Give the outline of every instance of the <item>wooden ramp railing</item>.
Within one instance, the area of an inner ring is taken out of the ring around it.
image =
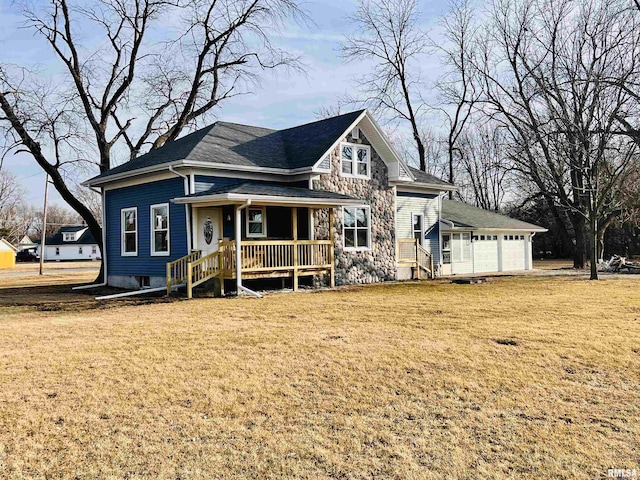
[[[201,258],[201,251],[196,251],[166,264],[167,295],[170,295],[173,287],[184,283],[187,281],[188,273],[188,264],[193,262]]]
[[[422,247],[417,239],[398,239],[398,262],[400,266],[410,266],[416,269],[418,278],[419,280],[421,277],[421,272],[424,271],[427,273],[429,278],[434,278],[434,274],[433,257],[431,253]]]
[[[220,276],[222,272],[221,259],[221,252],[217,251],[200,258],[192,262],[189,262],[187,266],[187,294],[188,298],[192,298],[193,294],[193,288],[215,277]],[[224,284],[223,281],[220,282],[221,294],[224,295]]]
[[[299,276],[329,273],[332,287],[334,280],[333,242],[329,240],[264,240],[262,241],[243,241],[240,246],[241,272],[251,278],[291,277],[293,281],[293,289],[297,290]],[[186,284],[188,298],[192,298],[193,289],[208,280],[216,277],[220,278],[221,293],[224,294],[224,279],[236,278],[236,241],[220,241],[216,252],[203,256],[198,251],[167,264],[167,295],[177,285]]]
[[[240,253],[242,272],[253,275],[270,276],[291,276],[293,280],[293,289],[297,289],[298,275],[316,271],[329,271],[333,280],[333,243],[329,240],[266,240],[262,241],[241,241]],[[221,254],[221,267],[226,278],[233,278],[236,273],[235,241],[224,241],[219,243],[219,250]]]
[[[417,250],[417,258],[418,276],[420,279],[420,270],[423,270],[427,272],[429,278],[433,279],[434,277],[433,255],[425,249],[418,243],[416,244]]]

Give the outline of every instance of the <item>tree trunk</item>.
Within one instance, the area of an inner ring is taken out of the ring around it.
[[[574,261],[574,269],[581,269],[585,268],[587,247],[585,227],[586,227],[586,223],[583,217],[579,214],[573,214],[572,222],[574,229],[574,234],[575,238],[573,259]]]
[[[597,219],[592,219],[590,227],[591,246],[590,253],[590,280],[598,280],[597,263],[598,265],[598,236]]]
[[[449,176],[448,180],[450,184],[454,184],[454,169],[453,146],[450,139],[448,147],[449,167]],[[448,193],[450,201],[451,200],[453,199],[453,191],[449,191]]]

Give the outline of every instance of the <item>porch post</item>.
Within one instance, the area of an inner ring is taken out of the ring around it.
[[[236,280],[237,290],[236,288],[237,295],[240,295],[242,282],[241,275],[242,266],[241,261],[241,223],[241,215],[242,211],[239,207],[239,205],[235,205],[235,248],[236,270]]]
[[[298,249],[297,238],[298,240],[297,231],[297,208],[292,206],[292,223],[293,251],[293,290],[296,291],[298,290]]]
[[[330,261],[331,265],[330,276],[330,287],[333,288],[335,287],[335,255],[334,251],[335,247],[335,235],[334,212],[334,208],[329,208],[329,229],[330,251]]]

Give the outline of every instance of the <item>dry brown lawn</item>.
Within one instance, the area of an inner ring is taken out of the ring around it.
[[[316,293],[274,294],[261,299],[210,299],[130,306],[113,302],[103,309],[46,312],[23,305],[0,307],[0,477],[13,478],[381,478],[513,478],[604,479],[608,467],[640,468],[640,285],[639,279],[607,279],[596,283],[565,277],[496,278],[481,285],[454,285],[443,282],[391,284]]]

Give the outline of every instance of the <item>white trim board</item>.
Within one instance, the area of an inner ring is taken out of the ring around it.
[[[176,204],[192,204],[196,205],[203,204],[211,204],[238,203],[238,204],[250,201],[257,204],[291,206],[317,206],[322,208],[327,207],[337,207],[345,205],[362,205],[362,199],[346,199],[342,200],[332,199],[317,199],[293,197],[262,195],[250,195],[230,193],[220,193],[222,194],[204,195],[196,197],[181,197],[170,200]]]

